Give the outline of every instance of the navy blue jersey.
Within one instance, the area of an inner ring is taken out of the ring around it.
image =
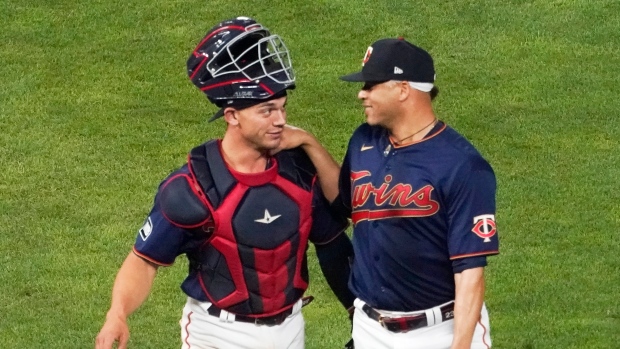
[[[355,131],[350,141],[341,172],[340,185],[340,199],[347,209],[354,226],[353,237],[355,260],[349,285],[356,296],[375,308],[396,311],[412,311],[430,308],[455,299],[454,274],[467,268],[486,265],[486,255],[498,254],[498,239],[494,220],[496,182],[494,172],[488,163],[468,141],[451,128],[440,121],[424,140],[399,147],[392,143],[385,129],[364,124]]]
[[[200,269],[192,267],[192,262],[202,259],[204,264],[221,257],[220,251],[230,251],[225,260],[231,263],[225,272],[236,273],[248,287],[236,293],[249,291],[242,299],[249,299],[249,306],[231,301],[233,308],[224,307],[236,313],[253,313],[264,314],[271,311],[276,312],[282,307],[291,305],[297,299],[256,300],[262,295],[251,292],[272,292],[261,288],[271,286],[270,282],[263,283],[264,279],[274,276],[261,274],[261,270],[275,270],[282,274],[275,289],[284,289],[288,282],[302,293],[305,288],[305,280],[300,280],[293,272],[299,268],[302,274],[307,274],[307,268],[305,264],[306,240],[320,245],[331,241],[346,228],[348,222],[333,215],[321,191],[317,181],[313,180],[309,188],[298,188],[308,192],[308,202],[303,204],[313,210],[307,219],[295,209],[299,197],[294,198],[286,197],[286,191],[277,190],[275,186],[296,186],[282,177],[273,175],[278,172],[279,162],[273,157],[270,167],[264,172],[255,174],[241,174],[227,167],[218,173],[220,177],[225,172],[240,183],[226,197],[234,196],[236,191],[245,191],[235,206],[214,211],[218,216],[214,221],[207,218],[204,225],[197,229],[183,228],[169,220],[162,208],[162,191],[166,183],[180,176],[195,176],[188,164],[175,171],[163,181],[155,198],[153,207],[143,226],[138,233],[133,251],[141,257],[158,265],[167,266],[173,264],[177,256],[185,254],[190,258],[190,272],[181,287],[188,296],[201,301],[222,301],[225,305],[229,284],[221,282],[221,296],[218,292],[218,286],[204,284],[226,275],[211,275],[212,280],[206,280]],[[230,249],[225,241],[219,239],[217,229],[232,229],[238,246]],[[304,221],[310,224],[307,235],[291,236],[298,224],[304,226]],[[235,261],[242,263],[244,267],[250,266],[256,273],[249,273],[236,267]],[[219,250],[208,247],[217,241]],[[233,204],[223,199],[223,206]],[[299,265],[285,265],[289,260]],[[284,297],[281,292],[273,291],[279,297]],[[222,213],[230,212],[230,216],[222,217]],[[294,246],[300,246],[301,250],[291,250]],[[225,164],[218,155],[218,163]],[[281,161],[285,155],[278,154]],[[204,294],[207,289],[213,294]],[[205,232],[212,235],[205,237]],[[299,254],[299,258],[291,257]]]

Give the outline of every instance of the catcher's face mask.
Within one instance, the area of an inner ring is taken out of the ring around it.
[[[236,37],[210,60],[208,61],[206,66],[212,77],[217,78],[229,74],[235,74],[240,73],[248,79],[253,81],[258,80],[270,79],[277,83],[284,84],[292,84],[295,80],[290,57],[290,53],[281,38],[277,35],[272,35],[264,36],[268,34],[261,26],[260,29],[245,33]]]

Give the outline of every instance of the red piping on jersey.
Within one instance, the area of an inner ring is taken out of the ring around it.
[[[395,143],[391,136],[388,137],[391,144],[394,149],[401,148],[415,144],[423,142],[435,137],[437,135],[446,129],[447,125],[444,123],[443,127],[433,134],[420,140],[407,143],[399,145]]]
[[[152,263],[161,266],[170,266],[174,264],[172,263],[164,263],[156,260],[141,253],[136,250],[135,245],[132,249],[134,253],[135,254],[139,257]]]
[[[484,330],[482,336],[482,341],[483,343],[486,347],[488,349],[490,348],[490,346],[487,342],[486,344],[486,337],[487,329],[483,324],[481,320],[478,321],[478,322]]]
[[[189,330],[188,328],[191,322],[191,316],[193,313],[193,311],[189,313],[187,319],[188,317],[188,321],[185,327],[186,335],[186,336],[184,339],[185,344],[188,346],[188,349],[192,348],[188,341],[190,334],[189,335]]]
[[[487,251],[474,253],[468,254],[459,255],[453,256],[450,257],[450,260],[453,260],[462,258],[473,257],[478,256],[491,255],[499,254],[499,250],[494,250],[492,251]]]

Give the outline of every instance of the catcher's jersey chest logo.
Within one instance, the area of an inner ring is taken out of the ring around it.
[[[276,215],[272,216],[267,209],[265,209],[264,218],[253,220],[256,222],[265,224],[269,224],[279,218],[282,215]]]

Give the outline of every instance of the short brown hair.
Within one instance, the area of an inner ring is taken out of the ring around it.
[[[435,86],[433,86],[433,87],[429,93],[430,93],[431,100],[434,100],[435,98],[439,93],[439,89]]]

